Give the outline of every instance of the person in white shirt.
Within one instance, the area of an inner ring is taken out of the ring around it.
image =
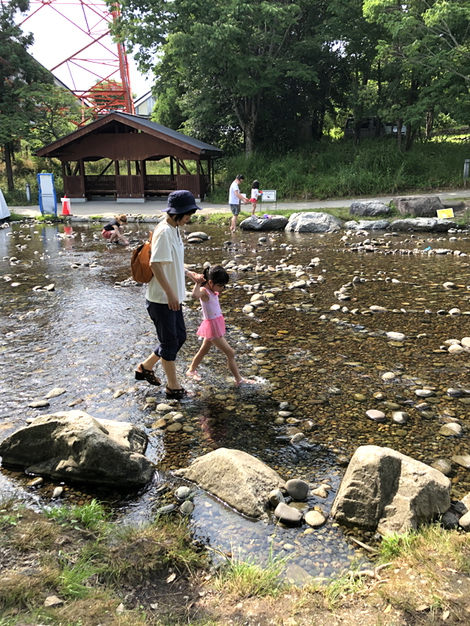
[[[240,193],[239,186],[240,182],[244,180],[244,175],[239,174],[232,183],[229,190],[229,203],[232,214],[231,224],[230,229],[233,234],[236,230],[237,224],[237,218],[240,212],[240,203],[246,204],[250,204],[250,201],[244,196]]]
[[[167,213],[166,219],[158,224],[153,234],[150,260],[153,276],[146,290],[146,304],[148,312],[156,328],[159,343],[152,354],[138,365],[135,371],[135,379],[144,380],[153,385],[160,385],[161,381],[155,375],[153,368],[160,358],[167,378],[166,397],[170,399],[181,399],[188,393],[178,382],[175,363],[176,357],[186,338],[186,331],[181,304],[186,296],[185,275],[195,282],[202,280],[202,275],[186,270],[184,264],[184,246],[179,229],[189,223],[193,214],[199,209],[192,194],[185,190],[178,190],[169,195],[167,209],[161,209]]]

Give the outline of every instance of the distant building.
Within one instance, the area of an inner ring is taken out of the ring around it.
[[[156,98],[152,94],[150,91],[145,94],[139,98],[134,101],[135,113],[137,115],[150,119],[152,112],[156,102]]]

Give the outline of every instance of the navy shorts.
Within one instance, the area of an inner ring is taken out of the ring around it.
[[[234,216],[238,216],[240,212],[240,204],[230,204],[230,209],[232,213]]]
[[[187,335],[184,321],[182,307],[179,311],[174,311],[169,308],[167,304],[162,304],[153,302],[146,300],[146,304],[149,315],[154,323],[160,344],[155,348],[154,353],[161,358],[167,361],[175,361],[178,352],[186,340]]]

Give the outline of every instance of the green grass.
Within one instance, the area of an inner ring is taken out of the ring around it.
[[[289,557],[273,557],[271,552],[266,563],[262,565],[256,562],[253,557],[248,557],[244,559],[239,555],[235,557],[232,552],[232,556],[228,558],[223,568],[218,574],[214,582],[214,587],[223,592],[234,596],[239,599],[253,597],[278,596],[284,585],[280,579],[280,575],[285,568]]]
[[[71,507],[64,505],[60,505],[44,509],[44,513],[46,517],[61,524],[68,524],[73,526],[77,525],[91,531],[95,531],[104,529],[106,523],[109,519],[110,515],[105,509],[104,505],[93,498],[90,503],[81,506]]]

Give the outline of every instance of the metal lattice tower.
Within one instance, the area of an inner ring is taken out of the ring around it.
[[[111,11],[103,0],[30,0],[30,10],[21,23],[24,31],[33,30],[35,37],[35,44],[32,54],[81,100],[86,111],[83,122],[114,110],[119,110],[134,114],[134,109],[127,56],[123,44],[113,42],[110,32],[110,26],[119,16],[119,3],[115,2]],[[43,58],[47,56],[46,62],[34,51],[38,47],[42,52]]]

